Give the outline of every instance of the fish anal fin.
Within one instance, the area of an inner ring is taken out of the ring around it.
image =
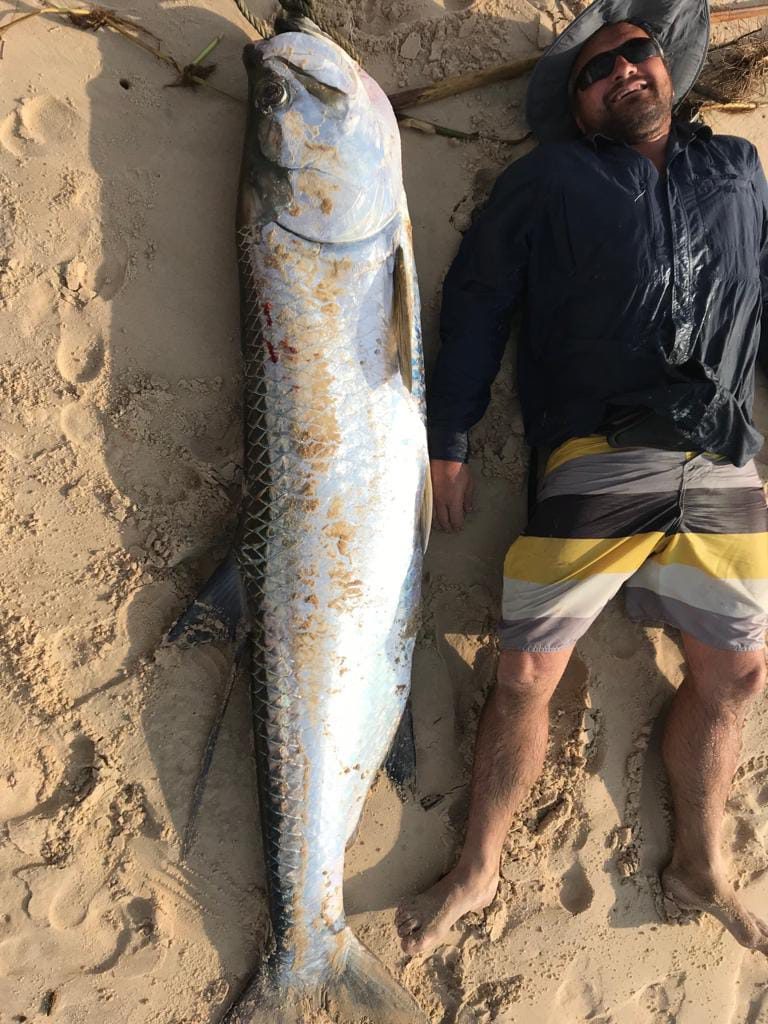
[[[398,363],[402,380],[408,391],[413,391],[413,344],[415,315],[413,289],[402,246],[398,246],[395,252],[393,290],[393,316],[392,320]]]
[[[413,790],[416,778],[416,756],[411,705],[409,699],[407,703],[384,765],[385,771],[394,784],[401,798],[405,800],[409,791]]]

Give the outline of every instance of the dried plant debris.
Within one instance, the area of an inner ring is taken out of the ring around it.
[[[766,86],[768,79],[768,39],[761,33],[730,45],[711,51],[709,60],[695,89],[699,95],[720,103],[756,102],[765,98]]]
[[[118,33],[181,73],[181,65],[169,54],[164,51],[161,40],[152,32],[137,22],[105,7],[90,5],[62,6],[46,4],[39,9],[20,16],[0,27],[0,38],[4,38],[5,34],[13,27],[36,16],[53,14],[61,16],[80,29],[94,31],[104,28]]]

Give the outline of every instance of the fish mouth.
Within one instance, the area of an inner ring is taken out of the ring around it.
[[[649,90],[652,84],[646,79],[634,79],[630,83],[619,85],[610,95],[607,101],[609,105],[615,105],[621,102],[629,96]]]

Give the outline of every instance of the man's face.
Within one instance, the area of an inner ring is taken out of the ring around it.
[[[598,131],[608,137],[631,145],[657,138],[669,129],[673,98],[673,86],[662,57],[654,56],[633,65],[621,55],[617,55],[611,74],[592,83],[582,90],[575,89],[573,95],[573,112],[578,125],[584,134],[591,134]],[[577,56],[570,82],[575,80],[579,72],[592,57],[618,47],[631,38],[647,38],[648,34],[640,27],[625,22],[602,28],[586,42]]]

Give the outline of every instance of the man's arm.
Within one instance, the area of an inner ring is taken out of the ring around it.
[[[529,253],[530,231],[540,174],[536,151],[513,164],[499,177],[488,202],[467,232],[444,282],[440,324],[441,346],[428,394],[428,433],[437,523],[445,530],[461,529],[465,512],[471,510],[472,480],[466,463],[469,456],[468,431],[481,418],[488,406],[491,385],[497,373],[509,334],[512,313],[524,290]]]

